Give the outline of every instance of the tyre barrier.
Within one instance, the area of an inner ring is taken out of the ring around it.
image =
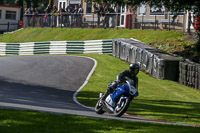
[[[180,70],[179,77],[179,83],[184,85],[187,86],[197,89],[200,89],[200,64],[195,63],[188,60],[184,61],[181,61],[179,67],[179,72]]]
[[[112,55],[125,61],[132,63],[137,63],[140,65],[140,69],[143,71],[147,72],[153,76],[159,79],[165,79],[169,80],[178,81],[179,79],[179,63],[181,59],[181,58],[176,57],[171,55],[170,54],[163,51],[159,50],[154,47],[153,47],[135,39],[125,39],[121,38],[119,39],[113,39],[113,48]]]
[[[88,41],[58,41],[42,42],[38,42],[18,43],[0,43],[0,55],[26,55],[45,54],[72,54],[76,53],[77,54],[88,53],[107,54],[112,54],[112,40],[92,40]]]

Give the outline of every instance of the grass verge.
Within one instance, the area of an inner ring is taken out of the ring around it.
[[[104,39],[125,38],[135,38],[144,42],[148,44],[150,43],[155,46],[161,49],[165,50],[172,51],[178,48],[182,49],[183,48],[190,44],[192,44],[192,42],[188,40],[187,36],[177,31],[163,31],[157,30],[159,31],[151,30],[139,30],[119,29],[120,30],[114,29],[71,29],[65,28],[61,29],[57,28],[27,28],[25,29],[12,34],[2,35],[0,35],[0,42],[8,42],[12,43],[27,42],[31,42],[50,41],[54,41],[75,40],[75,41],[82,40],[93,40]]]
[[[1,35],[0,33],[0,42],[14,43],[27,42],[32,42],[53,41],[60,41],[73,40],[77,41],[92,40],[104,39],[125,38],[134,38],[139,40],[145,43],[152,45],[152,46],[165,51],[183,56],[183,57],[188,58],[192,60],[198,60],[198,59],[195,47],[195,43],[194,39],[191,39],[194,37],[188,36],[178,31],[166,31],[156,30],[158,31],[152,30],[140,30],[118,29],[100,29],[102,28],[94,29],[85,29],[57,28],[27,28],[11,34]]]
[[[70,133],[125,133],[142,133],[146,132],[151,133],[182,133],[186,132],[199,133],[199,128],[195,127],[188,127],[173,125],[168,125],[148,123],[136,122],[124,121],[104,119],[97,119],[78,116],[66,115],[58,115],[54,114],[44,113],[29,111],[25,111],[9,110],[4,109],[0,110],[0,132],[3,133]]]

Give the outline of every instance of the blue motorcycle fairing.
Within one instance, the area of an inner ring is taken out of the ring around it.
[[[124,94],[126,94],[130,96],[132,97],[125,97],[127,96],[122,97],[121,101],[122,100],[130,98],[132,99],[133,97],[137,97],[139,94],[137,90],[136,93],[134,95],[130,95],[130,91],[129,86],[128,84],[124,84],[120,86],[119,84],[116,89],[107,97],[105,101],[108,106],[108,108],[112,111],[114,111],[116,106],[116,102],[119,97]]]
[[[139,96],[139,92],[138,91],[132,96],[136,97]]]
[[[109,109],[113,111],[115,109],[116,105],[116,103],[115,103],[118,98],[123,94],[129,94],[129,86],[126,84],[124,84],[120,86],[118,84],[117,89],[115,89],[113,93],[112,93],[107,97],[105,101],[108,106]],[[127,99],[129,97],[123,97],[123,99]]]
[[[121,100],[129,99],[128,98],[128,97],[122,97]]]
[[[113,101],[116,101],[117,97],[118,99],[120,95],[121,96],[123,94],[129,94],[129,86],[126,84],[121,85],[123,86],[118,86],[116,90],[115,88],[115,91],[111,94],[110,95]]]

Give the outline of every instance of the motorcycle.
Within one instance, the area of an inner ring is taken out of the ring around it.
[[[132,100],[139,95],[138,90],[133,86],[134,82],[134,81],[128,78],[126,78],[125,83],[123,83],[119,85],[117,85],[117,87],[112,93],[107,96],[105,100],[102,100],[103,94],[104,93],[100,93],[98,102],[97,103],[95,107],[95,112],[98,114],[102,114],[106,112],[109,113],[113,114],[118,117],[122,116],[127,110]],[[108,87],[113,84],[111,83]]]

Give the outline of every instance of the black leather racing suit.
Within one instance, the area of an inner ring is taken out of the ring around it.
[[[125,70],[118,75],[119,81],[123,83],[124,81],[125,83],[125,77],[129,77],[128,78],[133,80],[134,82],[134,87],[138,88],[138,77],[134,74],[129,71],[129,70]]]
[[[134,87],[138,88],[138,77],[134,74],[129,71],[129,70],[125,70],[118,75],[118,80],[113,82],[111,86],[109,86],[105,94],[102,99],[105,100],[106,97],[116,89],[118,84],[123,83],[126,81],[125,77],[129,77],[128,78],[133,80],[134,82]]]

